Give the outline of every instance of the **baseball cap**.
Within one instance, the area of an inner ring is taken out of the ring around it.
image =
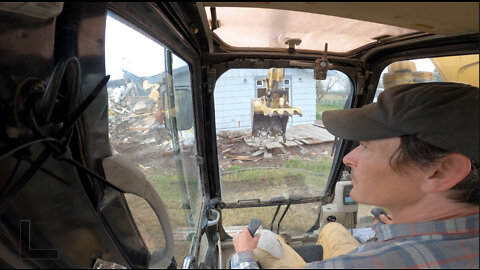
[[[327,111],[323,112],[322,120],[327,130],[334,135],[349,140],[374,140],[408,135],[412,135],[421,140],[442,149],[463,154],[475,161],[479,162],[479,113],[479,88],[467,84],[447,82],[434,82],[430,83],[407,84],[398,85],[383,92],[378,96],[377,102],[366,105],[361,108]]]

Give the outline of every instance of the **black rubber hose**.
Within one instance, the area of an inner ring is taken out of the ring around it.
[[[72,108],[79,94],[81,83],[80,75],[81,73],[79,60],[75,57],[69,57],[59,62],[54,69],[44,92],[41,98],[35,105],[35,113],[37,120],[40,124],[47,124],[51,122],[51,116],[56,104],[62,82],[66,75],[67,90],[64,98],[68,100],[68,104],[63,104],[67,108]]]

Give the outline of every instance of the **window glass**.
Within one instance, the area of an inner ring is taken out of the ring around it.
[[[337,71],[328,71],[327,80],[317,82],[313,77],[313,69],[288,68],[284,69],[232,69],[226,72],[217,80],[214,95],[218,154],[222,200],[229,207],[236,207],[244,203],[259,201],[266,202],[275,197],[282,196],[287,199],[292,195],[304,197],[317,197],[323,195],[332,165],[332,151],[334,136],[325,129],[321,120],[323,110],[344,109],[351,92],[351,82],[345,74]],[[318,215],[318,207],[319,203],[315,203],[309,220],[295,218],[294,209],[308,208],[306,205],[291,207],[282,224],[283,231],[297,232],[300,227],[304,229],[313,225]],[[263,217],[262,211],[272,208],[268,215],[273,217],[274,207],[253,207],[244,212],[252,211],[252,215],[234,214],[237,209],[224,209],[222,221],[225,227],[248,224],[250,216]],[[294,223],[301,221],[309,223],[301,226]],[[285,133],[281,125],[285,125]]]
[[[417,59],[395,62],[386,67],[383,71],[375,94],[374,103],[377,99],[379,94],[385,91],[396,85],[415,83],[442,82],[458,82],[472,85],[478,87],[479,85],[479,54],[473,55],[466,55],[443,57]],[[358,227],[370,227],[373,221],[370,212],[374,206],[364,205],[360,204],[358,214]]]
[[[170,50],[139,31],[133,29],[120,21],[116,15],[109,12],[106,27],[106,71],[111,77],[107,85],[109,100],[109,134],[113,155],[121,156],[136,165],[153,185],[166,207],[174,235],[174,255],[177,261],[182,261],[190,252],[192,237],[199,219],[199,207],[202,197],[202,191],[196,159],[197,146],[195,136],[190,70],[189,65]],[[126,193],[127,202],[141,234],[151,252],[164,247],[161,227],[149,205],[142,198]]]
[[[473,55],[466,55],[443,57],[417,59],[405,61],[395,62],[386,67],[383,71],[378,84],[374,102],[380,93],[396,85],[403,84],[426,82],[457,82],[469,84],[478,87],[479,85],[479,54]]]

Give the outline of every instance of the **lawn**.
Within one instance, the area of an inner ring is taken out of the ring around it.
[[[287,198],[292,194],[314,196],[323,195],[332,162],[330,157],[324,157],[318,161],[303,158],[299,156],[291,156],[289,160],[277,167],[271,168],[255,168],[239,166],[230,166],[221,177],[222,200],[226,202],[236,202],[240,199],[259,199],[263,201],[279,196]],[[177,173],[163,173],[165,174],[150,175],[146,176],[157,191],[166,207],[173,230],[182,235],[194,229],[187,221],[188,216],[183,207],[182,194]],[[131,210],[142,234],[148,246],[154,250],[158,250],[164,244],[161,230],[155,215],[146,202],[138,197],[133,199],[127,198]],[[291,205],[281,224],[281,232],[293,234],[301,233],[311,228],[317,217],[319,209],[319,202],[297,205]],[[235,209],[222,209],[222,216],[223,224],[227,229],[232,226],[246,226],[252,217],[260,218],[263,227],[269,229],[271,221],[276,209],[275,207],[259,207]],[[181,241],[176,241],[176,253],[183,254],[189,247],[189,241],[183,236],[175,236],[186,239]],[[191,192],[196,188],[190,185],[197,182],[186,178],[187,191]],[[285,209],[283,205],[275,221],[277,222]],[[274,224],[274,232],[276,229],[277,223]]]
[[[231,166],[226,171],[227,173],[222,176],[222,200],[226,202],[236,202],[241,199],[259,199],[263,201],[267,201],[273,197],[282,196],[288,198],[290,194],[313,196],[317,196],[322,194],[325,187],[332,163],[331,159],[326,157],[320,161],[316,161],[304,159],[298,156],[293,156],[281,166],[274,169],[250,168],[238,166]],[[287,213],[281,226],[284,232],[295,233],[299,233],[304,232],[310,228],[315,221],[318,214],[318,203],[309,203],[311,204],[292,205]],[[277,207],[258,207],[254,208],[226,209],[222,210],[223,216],[223,226],[242,226],[248,224],[249,220],[254,217],[261,218],[263,228],[269,228],[271,221]],[[282,206],[279,216],[283,213],[285,206]],[[278,216],[276,222],[281,217]]]
[[[316,108],[316,119],[321,119],[323,111],[334,110],[339,110],[344,108],[344,104],[341,101],[343,100],[334,101],[337,103],[317,103]]]

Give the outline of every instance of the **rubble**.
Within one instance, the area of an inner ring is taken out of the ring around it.
[[[265,152],[264,149],[261,149],[251,154],[250,155],[255,157],[260,155],[264,153]]]
[[[286,138],[284,142],[282,137],[270,137],[266,136],[258,137],[252,137],[250,129],[242,130],[236,130],[222,131],[217,133],[217,141],[219,160],[219,168],[226,169],[232,165],[250,166],[275,165],[280,165],[287,161],[290,156],[294,155],[301,156],[304,160],[319,159],[323,158],[325,152],[329,154],[334,137],[320,126],[310,125],[302,125],[300,126],[292,126],[287,129]]]
[[[271,153],[265,152],[263,158],[266,159],[271,159],[273,156]]]
[[[304,147],[300,145],[297,145],[298,148],[302,150],[299,152],[303,155],[304,155],[308,154],[308,150]]]

